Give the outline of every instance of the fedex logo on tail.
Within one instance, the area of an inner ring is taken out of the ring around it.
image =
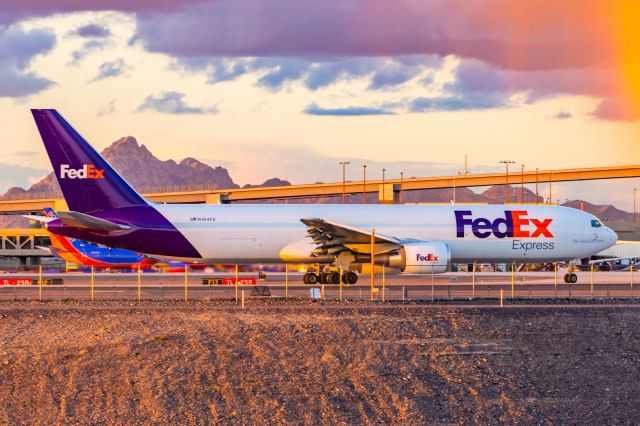
[[[63,179],[104,179],[104,169],[97,169],[93,164],[85,165],[80,169],[71,169],[68,164],[62,164],[60,167],[60,178]]]
[[[553,238],[553,235],[548,228],[553,219],[549,218],[543,219],[532,218],[528,217],[528,211],[524,210],[505,211],[505,216],[497,218],[492,221],[486,218],[473,218],[470,210],[455,211],[457,238],[464,238],[466,226],[470,226],[473,234],[479,238],[486,238],[493,234],[497,238]]]

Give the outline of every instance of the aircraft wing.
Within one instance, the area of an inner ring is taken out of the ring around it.
[[[324,220],[319,218],[304,218],[300,220],[308,227],[307,232],[310,238],[312,238],[317,247],[313,254],[317,256],[326,255],[337,255],[341,252],[345,251],[371,253],[371,231],[357,228]],[[383,253],[394,250],[399,248],[400,243],[399,239],[375,233],[374,238],[374,249],[376,253]]]

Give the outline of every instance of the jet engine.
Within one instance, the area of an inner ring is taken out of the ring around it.
[[[390,255],[386,262],[386,266],[400,269],[403,273],[422,274],[433,274],[445,273],[450,269],[451,261],[451,253],[447,244],[442,242],[420,241],[419,242],[403,244],[400,248],[398,253]]]

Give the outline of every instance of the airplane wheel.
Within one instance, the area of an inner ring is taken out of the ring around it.
[[[327,283],[330,284],[339,284],[341,278],[339,272],[331,272],[327,274]]]
[[[309,273],[305,274],[305,276],[306,280],[305,283],[311,285],[318,283],[318,275],[317,275],[314,273]]]
[[[564,275],[564,282],[566,283],[570,283],[570,279],[569,277],[570,273],[569,275],[568,273]]]
[[[309,284],[308,281],[308,275],[310,274],[306,273],[305,273],[303,277],[303,283],[305,284]]]
[[[342,281],[343,283],[349,285],[353,285],[357,283],[358,277],[356,273],[350,271],[342,275]]]
[[[578,279],[576,274],[575,273],[571,273],[570,275],[569,273],[569,281],[572,283],[576,283]]]
[[[326,284],[327,282],[326,283],[327,274],[325,273],[320,273],[318,276],[318,280],[317,282],[321,284]]]

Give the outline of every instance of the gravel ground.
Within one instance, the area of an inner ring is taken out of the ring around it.
[[[249,300],[244,311],[225,301],[180,303],[160,302],[106,302],[93,304],[80,302],[0,302],[0,424],[375,424],[548,424],[637,424],[640,420],[640,309],[639,305],[468,307],[416,305],[373,305],[366,303],[340,304]]]

